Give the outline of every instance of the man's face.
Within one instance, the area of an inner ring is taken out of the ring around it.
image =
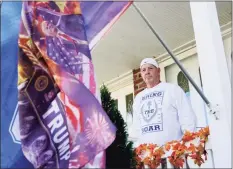
[[[57,30],[56,26],[51,23],[47,22],[48,21],[43,21],[42,24],[41,23],[43,33],[47,36],[56,36],[57,34]]]
[[[144,64],[143,66],[142,64],[140,71],[141,71],[141,75],[144,81],[147,85],[150,84],[150,85],[152,84],[153,85],[159,82],[160,80],[160,69],[155,67],[154,65],[148,64]]]

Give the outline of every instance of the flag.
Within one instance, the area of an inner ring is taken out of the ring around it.
[[[95,80],[92,72],[87,78],[91,79],[85,84],[83,73],[86,71],[83,65],[91,65],[92,63],[82,15],[79,2],[68,2],[55,3],[47,2],[23,2],[21,27],[19,37],[19,50],[18,77],[18,97],[20,138],[23,152],[26,158],[33,164],[34,168],[78,168],[82,167],[91,160],[99,153],[105,150],[114,140],[116,130],[110,120],[93,94],[96,90],[91,88],[94,86]],[[88,71],[93,72],[90,68]]]
[[[132,3],[132,1],[85,1],[81,1],[80,3],[85,23],[86,33],[87,31],[87,39],[90,45],[89,45],[91,50],[96,44],[109,30],[113,25],[128,8]]]
[[[100,39],[106,31],[127,7],[130,3],[121,2],[121,8],[118,8],[114,14],[114,6],[111,2],[107,5],[102,4],[102,12],[97,15],[93,15],[94,12],[99,12],[85,8],[85,3],[71,2],[23,2],[21,29],[19,33],[19,48],[18,87],[19,93],[18,97],[19,103],[14,114],[8,107],[15,107],[17,98],[16,77],[14,73],[10,72],[16,71],[16,39],[17,26],[10,25],[11,31],[5,27],[8,36],[0,47],[5,48],[10,60],[2,55],[3,61],[13,68],[7,67],[2,78],[10,79],[4,83],[3,87],[6,89],[2,100],[6,100],[2,106],[3,111],[1,119],[3,126],[1,135],[4,140],[2,144],[2,167],[25,167],[30,166],[30,163],[35,167],[41,166],[46,167],[82,167],[83,165],[90,166],[90,160],[96,164],[96,157],[103,155],[103,150],[113,141],[115,129],[102,109],[95,97],[96,91],[94,71],[89,49],[88,47],[89,43],[95,44],[99,41],[92,39]],[[21,3],[17,3],[17,5],[10,6],[8,1],[3,3],[3,13],[9,18],[4,21],[18,21],[17,12],[19,14]],[[21,143],[23,152],[27,160],[22,155],[21,149],[13,143],[12,145],[18,149],[11,149],[5,146],[12,143],[12,139],[16,143]],[[5,3],[5,7],[18,9],[12,15],[4,11]],[[113,15],[101,21],[102,16],[108,12]],[[12,138],[7,137],[8,127]],[[100,18],[90,21],[91,18],[96,16]],[[13,101],[12,105],[5,105],[10,103],[7,99]],[[88,27],[92,22],[100,21]],[[10,77],[6,77],[6,73],[10,73]],[[69,23],[79,23],[72,26]],[[8,117],[6,121],[2,120],[4,117]],[[103,134],[108,136],[103,137],[99,137]],[[99,5],[95,3],[93,7]]]

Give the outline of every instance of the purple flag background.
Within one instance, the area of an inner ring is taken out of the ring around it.
[[[113,1],[101,1],[103,2],[95,1],[81,1],[80,5],[84,19],[85,23],[85,27],[87,34],[87,40],[88,40],[90,44],[90,48],[92,49],[95,45],[104,35],[119,18],[131,4],[133,2],[125,1],[117,1],[119,2]]]

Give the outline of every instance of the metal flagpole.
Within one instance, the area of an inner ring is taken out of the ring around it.
[[[160,37],[156,32],[152,26],[142,13],[139,8],[134,4],[136,3],[132,3],[135,8],[142,18],[146,23],[155,36],[156,36],[163,46],[171,56],[175,62],[181,70],[191,83],[199,94],[204,101],[207,105],[212,113],[215,115],[216,119],[218,119],[216,115],[216,110],[213,110],[213,108],[210,102],[209,101],[203,93],[196,84],[185,69],[180,62],[173,54],[169,49],[162,39]]]

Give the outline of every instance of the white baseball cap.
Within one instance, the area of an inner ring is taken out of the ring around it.
[[[156,63],[155,59],[151,58],[146,58],[142,60],[140,64],[140,68],[145,64],[151,64],[158,68],[159,67],[157,61]]]

